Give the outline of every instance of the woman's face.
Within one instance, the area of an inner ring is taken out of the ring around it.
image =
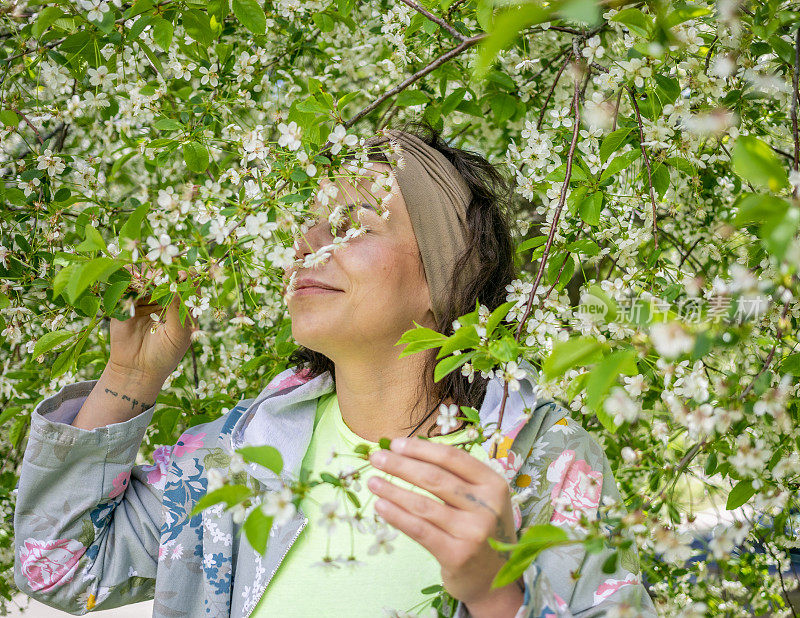
[[[404,331],[414,327],[413,322],[435,328],[424,271],[408,211],[395,181],[394,194],[385,205],[390,214],[388,221],[379,216],[380,200],[389,193],[382,188],[372,189],[372,178],[389,171],[388,164],[376,163],[368,179],[336,179],[338,195],[325,206],[315,201],[312,211],[320,217],[295,244],[297,251],[296,284],[309,277],[338,289],[334,291],[315,289],[305,290],[297,289],[288,298],[287,307],[292,319],[292,334],[297,343],[326,355],[334,361],[357,355],[370,354],[365,345],[379,353],[375,346],[392,348]],[[351,221],[359,220],[369,229],[365,234],[349,240],[346,246],[332,253],[326,262],[313,268],[302,268],[304,256],[332,243],[331,226],[327,218],[337,204],[354,204],[344,210],[344,220],[336,234],[343,237]],[[319,188],[329,187],[332,183],[324,178]],[[368,206],[358,214],[361,203]],[[399,345],[395,350],[398,355],[402,349]]]

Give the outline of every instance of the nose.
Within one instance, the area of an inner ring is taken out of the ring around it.
[[[288,279],[294,269],[302,263],[307,255],[316,251],[320,248],[331,243],[333,239],[330,230],[330,224],[326,217],[322,216],[303,234],[297,233],[293,247],[295,250],[295,264],[287,269],[285,278]]]

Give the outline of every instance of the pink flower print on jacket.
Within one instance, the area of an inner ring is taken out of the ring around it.
[[[599,505],[602,493],[603,473],[592,469],[584,459],[576,460],[575,451],[567,449],[561,453],[559,457],[548,466],[546,477],[548,481],[554,484],[551,494],[551,503],[555,509],[550,521],[555,524],[565,524],[577,526],[582,512],[591,518]]]
[[[639,577],[629,572],[624,580],[606,579],[598,588],[594,593],[593,598],[593,606],[597,605],[613,594],[622,587],[630,585],[639,585]]]
[[[173,448],[172,453],[174,457],[181,457],[185,454],[189,454],[203,447],[203,438],[208,434],[204,433],[194,434],[187,432],[182,434]]]
[[[308,368],[298,372],[293,371],[279,381],[277,375],[267,386],[267,388],[281,390],[306,383],[311,379],[310,374],[310,369]]]
[[[87,549],[79,542],[71,539],[60,539],[49,541],[41,541],[31,538],[27,538],[20,549],[20,559],[21,571],[33,591],[48,591],[71,581],[77,569],[79,560]]]
[[[131,473],[131,471],[130,470],[119,473],[112,481],[113,488],[107,497],[114,498],[118,496],[123,493],[128,486]]]
[[[157,488],[163,490],[165,486],[168,466],[173,447],[172,445],[161,445],[155,449],[153,455],[154,465],[150,465],[142,466],[142,470],[147,473],[147,482]]]

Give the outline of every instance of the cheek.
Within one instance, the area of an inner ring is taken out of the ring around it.
[[[351,282],[361,300],[368,300],[372,303],[379,302],[391,297],[393,303],[399,304],[411,303],[425,282],[416,247],[410,248],[403,245],[386,245],[367,248],[362,252],[355,253],[351,256],[346,256],[346,250],[342,252],[342,263],[352,277]]]

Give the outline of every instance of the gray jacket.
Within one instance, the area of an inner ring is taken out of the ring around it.
[[[15,581],[20,590],[46,604],[76,615],[154,598],[154,618],[250,616],[289,549],[308,521],[301,510],[285,525],[272,528],[264,557],[254,550],[221,504],[190,518],[189,513],[207,488],[207,469],[226,468],[235,449],[245,444],[269,444],[282,451],[285,480],[297,475],[312,435],[317,399],[335,388],[329,372],[310,380],[290,367],[274,378],[255,399],[244,399],[219,419],[189,428],[174,445],[157,448],[152,466],[133,465],[155,407],[127,421],[87,431],[70,424],[97,381],[72,383],[38,404],[32,413],[30,434],[21,469],[15,515]],[[593,513],[603,497],[619,498],[617,487],[603,449],[553,401],[537,401],[534,368],[523,362],[527,376],[520,381],[520,391],[509,391],[498,458],[519,500],[515,513],[518,527],[551,522],[579,536],[575,526],[577,509]],[[657,615],[641,582],[636,547],[621,554],[615,574],[603,574],[601,567],[611,549],[587,555],[579,544],[545,550],[525,572],[525,603],[516,616],[520,618],[605,616],[607,610],[623,602],[639,609],[639,615],[649,617]],[[491,379],[480,412],[482,423],[496,423],[503,391],[502,379]],[[283,481],[267,468],[252,464],[247,471],[264,490],[277,489]],[[470,616],[464,604],[450,599],[456,617]],[[575,582],[569,572],[581,569],[582,576]]]

